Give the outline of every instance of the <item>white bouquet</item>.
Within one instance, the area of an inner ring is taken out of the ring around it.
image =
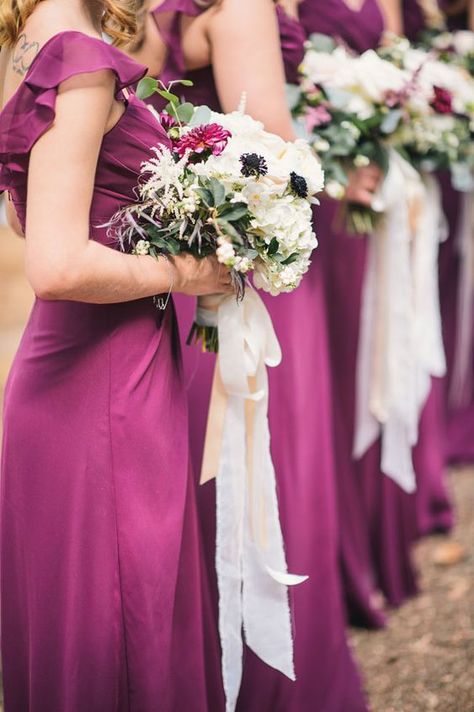
[[[388,139],[398,128],[404,116],[415,110],[420,98],[414,90],[412,73],[379,56],[376,52],[370,50],[360,55],[354,55],[324,35],[312,35],[301,68],[302,79],[299,87],[290,89],[290,98],[298,132],[309,139],[321,159],[327,177],[326,191],[332,198],[343,199],[351,170],[374,163],[386,173],[388,169]],[[348,226],[351,231],[363,233],[372,231],[381,208],[375,205],[373,210],[354,205],[348,205]]]
[[[165,111],[156,116],[170,137],[170,146],[160,145],[151,149],[152,157],[143,164],[138,189],[139,201],[119,212],[113,219],[114,231],[124,249],[130,249],[137,254],[150,254],[156,257],[189,252],[200,258],[216,253],[218,261],[230,268],[238,298],[243,296],[249,273],[253,272],[254,284],[275,296],[296,289],[309,266],[311,254],[318,244],[313,228],[312,205],[318,202],[314,196],[324,187],[324,175],[320,163],[306,142],[301,140],[290,143],[264,130],[263,125],[240,111],[226,115],[212,112],[206,107],[195,108],[189,104],[180,104],[177,97],[166,89],[165,94],[171,100]],[[209,351],[217,348],[216,334],[210,327],[194,329]]]
[[[420,47],[413,47],[406,38],[395,38],[390,46],[380,50],[382,56],[413,75],[418,101],[400,123],[398,130],[393,137],[393,144],[415,167],[428,172],[440,169],[451,170],[453,186],[459,190],[472,190],[471,176],[474,163],[473,133],[474,129],[474,79],[462,63],[448,61],[435,47],[430,50]]]

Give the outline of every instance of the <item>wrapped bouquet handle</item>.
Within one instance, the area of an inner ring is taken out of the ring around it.
[[[219,348],[210,407],[201,483],[216,477],[217,513],[216,564],[219,592],[219,626],[222,649],[223,676],[227,711],[234,711],[241,682],[243,649],[242,628],[248,645],[265,663],[295,680],[291,617],[287,587],[304,582],[308,578],[288,573],[278,509],[275,474],[270,452],[270,435],[268,421],[268,377],[266,366],[275,367],[281,362],[281,351],[268,311],[256,291],[248,288],[242,301],[236,303],[235,296],[215,296],[199,298],[197,319],[198,325],[218,328]]]

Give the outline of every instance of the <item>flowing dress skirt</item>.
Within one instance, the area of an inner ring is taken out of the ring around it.
[[[2,468],[1,537],[2,650],[6,709],[10,712],[180,712],[185,709],[205,712],[219,703],[219,671],[207,672],[204,647],[216,647],[212,625],[205,624],[198,529],[188,452],[186,400],[181,377],[175,317],[172,308],[157,314],[151,299],[109,306],[37,300],[15,361],[6,390]]]

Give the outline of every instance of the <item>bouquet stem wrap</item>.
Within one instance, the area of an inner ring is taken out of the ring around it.
[[[432,376],[443,376],[446,368],[441,330],[438,285],[438,252],[444,224],[439,193],[436,182],[429,177],[423,182],[418,173],[393,150],[388,173],[381,190],[381,198],[385,205],[385,216],[371,237],[362,300],[357,369],[356,420],[353,455],[358,460],[381,435],[382,441],[381,470],[408,493],[417,489],[412,459],[412,448],[417,443],[419,419],[430,390]]]
[[[270,452],[270,436],[268,422],[268,378],[266,366],[277,366],[281,360],[281,351],[266,307],[255,291],[247,289],[243,301],[237,304],[234,296],[216,296],[200,298],[198,309],[198,321],[207,326],[217,326],[219,334],[219,349],[210,408],[201,482],[205,482],[216,476],[217,521],[216,563],[219,593],[219,626],[222,649],[223,674],[227,712],[232,712],[235,708],[241,682],[243,650],[242,627],[247,645],[266,663],[291,679],[295,679],[291,617],[287,587],[305,581],[307,577],[288,574],[278,508],[275,474]]]

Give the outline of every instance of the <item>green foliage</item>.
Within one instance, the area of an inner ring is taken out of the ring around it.
[[[315,51],[321,52],[330,53],[335,49],[336,45],[335,40],[331,37],[327,35],[320,33],[314,33],[310,35],[309,40],[313,47]]]
[[[156,92],[159,86],[158,80],[155,79],[149,76],[146,76],[139,82],[136,91],[137,97],[142,100],[144,100],[148,98]]]

